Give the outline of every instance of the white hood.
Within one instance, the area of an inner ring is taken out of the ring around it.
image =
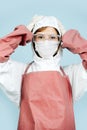
[[[44,27],[48,26],[56,28],[58,32],[62,35],[65,33],[65,30],[62,24],[56,17],[52,16],[41,16],[35,15],[37,16],[34,16],[32,20],[29,24],[28,26],[27,24],[27,27],[30,31],[34,33],[35,31],[42,27]]]

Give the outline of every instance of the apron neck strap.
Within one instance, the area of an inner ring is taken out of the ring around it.
[[[66,75],[62,67],[60,65],[60,69],[63,75],[65,76]]]
[[[25,70],[24,74],[26,74],[30,66],[34,61],[32,61],[32,62],[28,64]]]
[[[32,61],[32,62],[28,64],[25,70],[24,74],[26,74],[30,66],[34,61]],[[62,67],[60,67],[60,71],[61,70],[63,75],[66,75]]]

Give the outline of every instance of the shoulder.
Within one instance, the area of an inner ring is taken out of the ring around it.
[[[82,63],[78,63],[80,64],[74,64],[66,66],[63,66],[64,72],[67,74],[72,73],[76,72],[75,73],[81,69],[83,69],[83,67]]]
[[[22,73],[20,74],[24,73],[25,70],[28,64],[27,63],[23,63],[16,61],[15,61],[11,59],[10,58],[7,62],[1,63],[0,62],[0,67],[3,72],[4,69],[6,73],[7,70],[7,72],[18,73]]]

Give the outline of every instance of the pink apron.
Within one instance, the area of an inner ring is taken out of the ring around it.
[[[71,87],[69,81],[67,77],[63,71],[63,75],[56,71],[43,71],[39,72],[35,72],[25,73],[23,76],[22,89],[21,94],[20,113],[19,119],[18,130],[75,130],[75,126],[73,109],[72,98],[72,94]]]

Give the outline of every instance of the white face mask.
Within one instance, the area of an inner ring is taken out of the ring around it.
[[[53,56],[57,50],[58,48],[59,42],[52,41],[48,40],[47,40],[43,42],[37,42],[39,43],[35,42],[35,49],[39,54],[41,57],[47,59]]]

